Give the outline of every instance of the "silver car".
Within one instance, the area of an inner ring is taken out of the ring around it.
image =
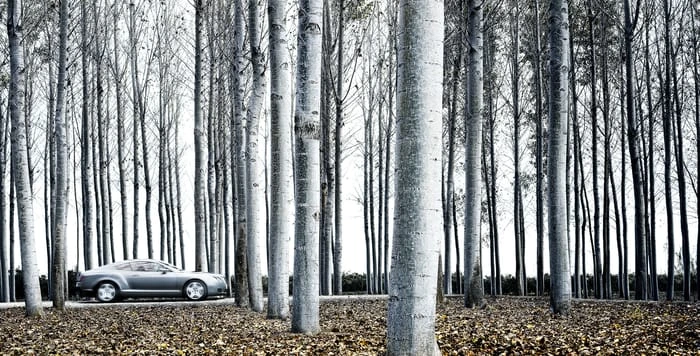
[[[192,301],[202,300],[211,296],[226,296],[228,291],[224,275],[202,272],[187,272],[165,262],[143,259],[117,262],[80,273],[76,286],[83,297],[94,297],[101,302],[111,302],[122,298],[153,297],[184,297]]]

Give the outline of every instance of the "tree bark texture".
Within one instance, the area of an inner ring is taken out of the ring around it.
[[[442,231],[440,184],[434,184],[440,181],[441,169],[441,145],[434,144],[441,141],[442,133],[441,102],[443,62],[443,3],[423,0],[402,0],[399,5],[398,46],[397,128],[396,151],[397,162],[402,162],[396,167],[394,227],[387,326],[387,354],[392,355],[436,355],[440,353],[435,337],[435,318],[437,274],[440,246],[435,231]]]

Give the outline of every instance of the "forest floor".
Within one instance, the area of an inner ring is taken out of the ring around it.
[[[267,320],[265,316],[229,305],[210,305],[206,304],[111,306],[91,308],[72,308],[60,313],[49,308],[41,319],[24,317],[24,308],[0,309],[0,355],[33,353],[57,355],[80,354],[133,354],[156,355],[241,354],[372,355],[385,353],[387,300],[346,299],[321,302],[321,332],[315,336],[291,334],[289,321]],[[464,309],[461,298],[449,298],[438,307],[436,334],[441,351],[446,355],[479,354],[669,354],[700,355],[700,303],[654,303],[575,300],[568,318],[556,316],[549,312],[547,298],[489,297],[484,309]]]

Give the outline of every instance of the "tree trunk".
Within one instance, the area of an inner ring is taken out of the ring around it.
[[[700,138],[700,68],[699,59],[700,52],[698,49],[698,41],[700,41],[698,37],[698,25],[696,24],[692,30],[693,38],[692,55],[695,105],[695,120],[696,136]],[[698,231],[696,241],[696,287],[697,299],[700,300],[700,263],[697,262],[700,261],[700,224],[698,224]],[[700,140],[696,140],[696,182],[700,183]],[[695,24],[696,18],[695,16],[700,16],[699,10],[695,6],[691,12],[691,22]],[[697,211],[700,211],[700,199],[696,199]]]
[[[668,0],[663,0],[664,12],[664,40],[665,46],[664,59],[663,100],[663,130],[664,152],[664,184],[666,215],[667,239],[667,248],[668,252],[667,265],[667,284],[666,297],[669,301],[673,300],[674,291],[673,291],[675,247],[674,248],[673,197],[671,172],[672,150],[671,146],[672,134],[672,109],[671,86],[671,61],[670,16],[670,5]]]
[[[566,231],[566,199],[565,195],[566,173],[566,143],[567,131],[569,75],[569,31],[568,6],[566,0],[552,0],[550,4],[549,19],[550,69],[548,157],[548,218],[550,273],[550,303],[553,313],[567,315],[570,308],[571,295],[568,250]]]
[[[319,234],[318,220],[320,216],[319,146],[320,126],[319,114],[320,108],[320,87],[322,60],[321,56],[322,42],[322,0],[304,0],[299,2],[298,25],[297,69],[295,119],[295,157],[296,177],[295,186],[296,208],[293,302],[292,325],[292,333],[316,333],[320,330],[319,313],[318,244]]]
[[[610,226],[611,222],[610,213],[610,200],[611,160],[610,106],[611,97],[609,88],[608,75],[609,68],[608,63],[608,30],[607,32],[608,20],[607,15],[604,15],[602,22],[603,27],[602,36],[602,41],[604,45],[602,47],[602,75],[601,79],[603,102],[603,147],[604,151],[603,170],[603,192],[602,247],[602,275],[601,294],[602,298],[607,299],[611,299],[611,289],[610,266],[611,262],[610,239]]]
[[[30,182],[28,154],[25,144],[27,140],[26,122],[23,116],[25,87],[24,86],[24,58],[20,47],[23,42],[21,0],[9,0],[7,4],[8,17],[7,22],[7,27],[9,43],[10,71],[9,96],[9,111],[12,122],[11,142],[12,154],[12,169],[14,173],[13,183],[17,195],[18,219],[25,300],[26,316],[43,316],[43,308],[41,302],[41,292],[39,284],[39,271],[35,246],[34,227],[34,220]]]
[[[119,11],[114,11],[113,24],[114,30],[113,34],[114,48],[113,70],[115,79],[115,85],[117,132],[117,141],[120,196],[121,216],[121,231],[123,259],[129,259],[128,240],[128,206],[127,193],[126,170],[125,135],[124,119],[122,110],[122,85],[123,73],[120,67],[118,33],[118,29],[117,25],[119,18]],[[115,0],[115,7],[119,0]]]
[[[8,260],[8,255],[10,254],[9,237],[7,233],[8,227],[6,217],[7,205],[6,192],[7,186],[6,173],[8,172],[7,165],[7,150],[9,138],[10,122],[10,118],[5,116],[6,110],[0,105],[0,250],[0,264],[1,286],[2,297],[1,301],[6,303],[10,301],[10,282],[9,269],[13,269]],[[4,98],[0,98],[0,104],[4,102]]]
[[[101,233],[103,249],[102,261],[104,265],[113,262],[110,246],[112,241],[109,220],[109,196],[108,192],[109,188],[107,177],[109,166],[109,160],[107,152],[108,148],[106,143],[108,132],[108,123],[104,115],[103,59],[106,48],[106,24],[100,24],[99,19],[97,1],[93,0],[93,8],[94,24],[96,31],[93,40],[95,44],[95,64],[97,128],[98,132],[97,142],[99,147],[98,162],[98,172],[100,195]],[[103,43],[103,34],[105,43]]]
[[[204,145],[203,141],[204,137],[204,132],[201,109],[201,87],[202,75],[201,71],[202,53],[201,45],[203,6],[202,0],[197,0],[195,8],[195,69],[194,92],[194,123],[195,177],[194,202],[195,216],[195,271],[204,271],[206,262],[205,245],[206,232],[205,199],[205,170]]]
[[[582,257],[581,242],[582,235],[581,230],[581,217],[580,180],[580,172],[578,162],[580,159],[577,148],[579,143],[578,100],[578,96],[576,84],[576,61],[573,37],[570,32],[569,40],[570,60],[570,77],[569,82],[570,86],[572,111],[570,120],[573,128],[573,138],[572,142],[573,146],[574,186],[573,188],[574,198],[574,269],[572,291],[573,297],[577,298],[581,298],[581,255]]]
[[[588,17],[589,39],[590,68],[591,84],[591,111],[592,161],[592,179],[594,207],[593,227],[594,231],[593,250],[594,248],[594,288],[596,298],[602,298],[602,268],[600,238],[601,233],[600,218],[600,198],[598,176],[598,127],[597,112],[598,108],[597,99],[597,74],[595,41],[596,37],[595,29],[595,17],[599,15],[593,15],[593,3],[589,0],[587,5]]]
[[[342,254],[343,248],[342,219],[342,156],[342,128],[344,124],[343,120],[344,88],[343,90],[344,54],[344,20],[345,0],[339,0],[338,5],[338,18],[337,23],[338,29],[337,40],[338,46],[336,80],[335,124],[334,141],[334,171],[336,179],[334,181],[335,185],[334,190],[334,217],[335,221],[334,228],[333,265],[334,278],[333,285],[333,292],[336,296],[342,294]]]
[[[81,20],[82,74],[83,83],[82,88],[82,116],[81,139],[81,176],[83,219],[83,232],[85,271],[95,267],[93,256],[93,210],[92,185],[90,179],[92,175],[92,171],[91,162],[89,154],[89,121],[88,108],[89,100],[88,85],[89,81],[88,76],[88,51],[87,14],[85,0],[81,4]]]
[[[678,185],[678,195],[680,211],[680,224],[682,241],[681,250],[681,254],[683,270],[683,295],[684,301],[690,301],[691,275],[690,247],[688,223],[687,200],[686,196],[685,165],[683,140],[682,113],[679,93],[676,57],[678,52],[674,51],[672,62],[672,71],[675,108],[675,143],[675,156],[677,171],[676,170]],[[674,284],[670,278],[667,283]]]
[[[521,201],[520,186],[520,101],[519,97],[520,91],[520,72],[519,68],[520,36],[519,1],[513,0],[511,14],[511,44],[512,92],[513,122],[513,140],[514,170],[514,204],[513,208],[514,216],[513,227],[514,225],[515,249],[515,276],[517,288],[517,293],[521,296],[525,294],[526,279],[524,277],[524,262],[522,258],[524,247],[521,242],[523,239],[520,232],[520,227],[522,219],[520,212]]]
[[[238,306],[248,308],[249,302],[247,247],[247,232],[246,211],[247,207],[246,186],[246,152],[245,148],[246,130],[245,116],[243,115],[244,105],[244,87],[241,76],[244,70],[243,57],[245,29],[243,0],[234,0],[235,11],[234,24],[233,53],[234,58],[232,71],[233,79],[233,93],[235,120],[234,125],[235,129],[236,183],[236,192],[237,228],[235,250],[235,284],[236,288],[235,297]]]
[[[544,222],[544,214],[545,194],[543,189],[544,181],[544,169],[543,164],[544,154],[543,141],[545,140],[543,122],[544,118],[542,98],[541,50],[541,46],[540,42],[541,34],[539,12],[539,0],[534,0],[534,6],[535,28],[535,51],[533,61],[534,66],[536,126],[536,202],[537,268],[537,295],[542,296],[544,292]]]
[[[455,230],[453,222],[455,217],[453,213],[454,195],[455,147],[455,139],[457,123],[457,101],[459,85],[461,78],[460,74],[462,61],[463,46],[458,46],[457,58],[453,64],[451,79],[451,93],[450,108],[448,122],[448,138],[447,147],[448,153],[447,162],[445,202],[444,206],[445,224],[445,231],[444,244],[445,248],[444,269],[445,278],[443,287],[445,294],[452,294],[452,273],[451,246],[455,238]]]
[[[247,170],[246,180],[247,198],[247,235],[248,239],[247,248],[248,274],[251,305],[253,311],[263,312],[262,274],[260,256],[260,241],[264,239],[264,219],[261,215],[264,207],[265,173],[265,160],[258,147],[260,119],[261,110],[264,103],[265,88],[267,81],[265,67],[266,61],[261,42],[261,35],[260,14],[257,0],[248,0],[248,15],[249,19],[248,36],[250,43],[251,58],[253,73],[253,89],[248,107],[247,118],[246,160]]]
[[[436,184],[440,179],[442,150],[440,145],[432,144],[441,141],[442,133],[441,107],[443,60],[443,2],[404,0],[399,4],[398,54],[397,121],[396,158],[401,164],[396,166],[394,228],[387,325],[387,354],[392,355],[414,354],[419,355],[436,355],[440,353],[435,336],[435,313],[439,242],[434,233],[441,230],[441,207],[440,186]]]
[[[467,82],[467,100],[465,134],[465,170],[466,174],[465,183],[465,225],[464,248],[464,303],[466,307],[481,307],[485,302],[483,298],[483,289],[481,279],[480,243],[481,203],[481,158],[482,144],[483,58],[482,25],[483,3],[470,0],[468,4],[469,47],[468,54],[469,62]]]
[[[270,117],[271,149],[270,242],[270,259],[268,305],[268,318],[288,319],[289,315],[289,273],[288,269],[289,257],[289,246],[294,230],[293,188],[294,180],[293,172],[292,135],[290,66],[291,62],[287,44],[287,32],[286,2],[282,0],[270,0],[268,6],[270,55]]]
[[[53,307],[58,310],[63,310],[65,306],[65,288],[67,283],[65,279],[66,271],[66,232],[68,187],[67,183],[68,171],[68,152],[66,136],[66,121],[64,109],[65,103],[65,94],[67,51],[68,6],[66,1],[62,1],[60,5],[59,34],[59,52],[56,109],[54,121],[56,152],[56,189],[55,212],[52,229],[54,233],[52,264],[53,296]]]
[[[647,277],[646,252],[645,219],[644,212],[645,202],[642,189],[643,180],[642,173],[642,159],[639,149],[640,134],[634,112],[633,102],[634,94],[634,87],[632,83],[633,68],[632,63],[632,44],[635,24],[630,13],[629,0],[624,0],[623,4],[625,20],[624,32],[625,38],[625,70],[627,131],[632,172],[634,195],[635,263],[635,298],[644,301],[647,297],[646,281]],[[639,11],[639,2],[636,10]]]

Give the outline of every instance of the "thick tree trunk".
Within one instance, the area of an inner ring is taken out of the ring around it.
[[[292,333],[317,333],[320,329],[319,314],[318,242],[319,236],[318,220],[320,215],[319,147],[320,125],[319,113],[320,109],[320,88],[322,60],[321,56],[322,42],[322,0],[303,0],[299,2],[298,23],[298,34],[295,121],[295,158],[296,176],[295,187],[296,209],[293,303],[292,324]]]
[[[23,116],[25,87],[24,78],[24,58],[21,49],[23,38],[22,25],[23,21],[21,0],[9,0],[7,4],[7,27],[9,43],[10,71],[9,96],[9,111],[12,124],[11,140],[12,156],[12,169],[14,173],[13,184],[16,190],[17,208],[24,289],[26,316],[43,316],[43,308],[41,302],[41,292],[39,284],[39,271],[35,246],[34,225],[34,220],[30,182],[28,154],[25,144],[27,141],[26,122]],[[10,267],[14,269],[14,264]]]
[[[290,70],[291,62],[287,46],[287,32],[286,2],[282,0],[270,0],[268,6],[270,55],[270,117],[271,149],[270,240],[270,258],[268,304],[268,318],[288,319],[289,315],[289,273],[288,269],[290,241],[294,231],[293,158],[292,150],[291,85]]]
[[[442,133],[441,105],[443,60],[443,2],[415,0],[402,0],[399,5],[398,54],[397,118],[396,160],[401,163],[396,169],[394,228],[387,325],[387,354],[392,355],[436,355],[440,353],[435,337],[435,312],[439,243],[434,232],[442,230],[440,186],[434,182],[440,182],[442,147],[433,143],[441,141]]]
[[[481,207],[481,162],[482,140],[483,62],[482,21],[483,3],[470,0],[468,4],[469,48],[468,54],[469,62],[467,82],[467,100],[465,134],[465,166],[466,178],[465,199],[464,278],[464,302],[466,307],[480,307],[485,302],[483,298],[483,285],[481,281],[480,239]]]
[[[566,231],[566,199],[565,195],[566,169],[566,141],[568,125],[567,121],[569,107],[568,103],[569,77],[569,31],[568,6],[566,0],[552,0],[550,4],[549,17],[550,77],[549,86],[548,185],[548,218],[550,273],[550,304],[554,314],[567,314],[570,308],[571,295],[568,250]]]

